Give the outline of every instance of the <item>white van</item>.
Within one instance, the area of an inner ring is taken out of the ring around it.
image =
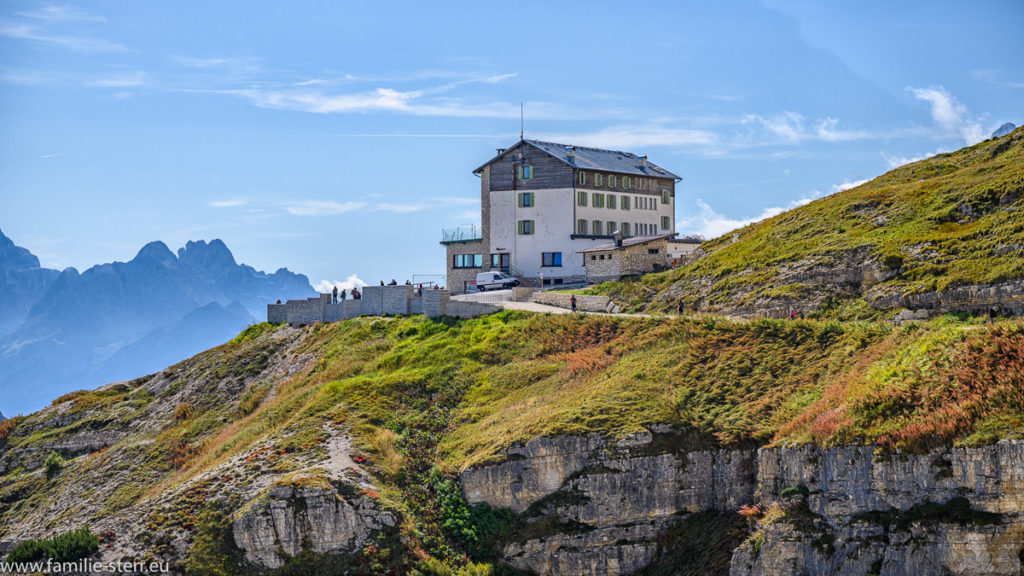
[[[476,277],[476,286],[479,291],[493,290],[500,289],[509,288],[520,284],[519,280],[506,274],[492,271],[493,272],[486,272],[478,273]]]

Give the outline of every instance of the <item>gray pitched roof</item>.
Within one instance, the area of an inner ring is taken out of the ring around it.
[[[623,238],[621,246],[617,246],[614,241],[607,243],[594,246],[576,251],[578,253],[584,253],[620,250],[632,246],[643,244],[676,236],[675,232],[651,236],[639,236]]]
[[[501,154],[496,156],[475,170],[476,173],[524,143],[538,149],[567,164],[581,169],[605,171],[631,175],[670,178],[677,180],[683,179],[648,160],[646,168],[643,167],[641,158],[633,153],[561,144],[528,139],[521,141]],[[568,153],[569,148],[575,148],[575,159],[570,160]]]

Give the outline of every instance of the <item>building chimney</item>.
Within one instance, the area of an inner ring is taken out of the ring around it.
[[[647,157],[648,156],[644,155],[639,157],[640,161],[640,168],[645,171],[647,170]]]
[[[616,230],[613,234],[615,245],[617,247],[621,247],[622,245],[622,235],[620,230]]]
[[[574,146],[566,146],[565,149],[568,160],[571,163],[575,163],[576,151]]]

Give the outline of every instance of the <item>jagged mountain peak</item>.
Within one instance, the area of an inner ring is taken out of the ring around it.
[[[37,257],[28,250],[22,247],[18,246],[0,230],[0,271],[7,270],[23,270],[39,268],[40,263]]]
[[[178,249],[178,259],[184,265],[210,269],[236,267],[237,263],[233,255],[223,241],[219,239],[213,239],[208,243],[203,240],[186,242],[185,247]]]
[[[133,261],[151,260],[164,263],[178,260],[175,256],[163,241],[153,241],[145,245],[137,254]]]
[[[1017,128],[1014,124],[1007,121],[994,131],[991,136],[993,138],[999,138],[1007,135],[1013,132]]]

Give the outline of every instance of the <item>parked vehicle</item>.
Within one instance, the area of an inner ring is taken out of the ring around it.
[[[520,285],[520,283],[518,279],[504,273],[496,272],[483,272],[477,274],[476,281],[476,286],[479,291],[493,290],[509,288]]]

